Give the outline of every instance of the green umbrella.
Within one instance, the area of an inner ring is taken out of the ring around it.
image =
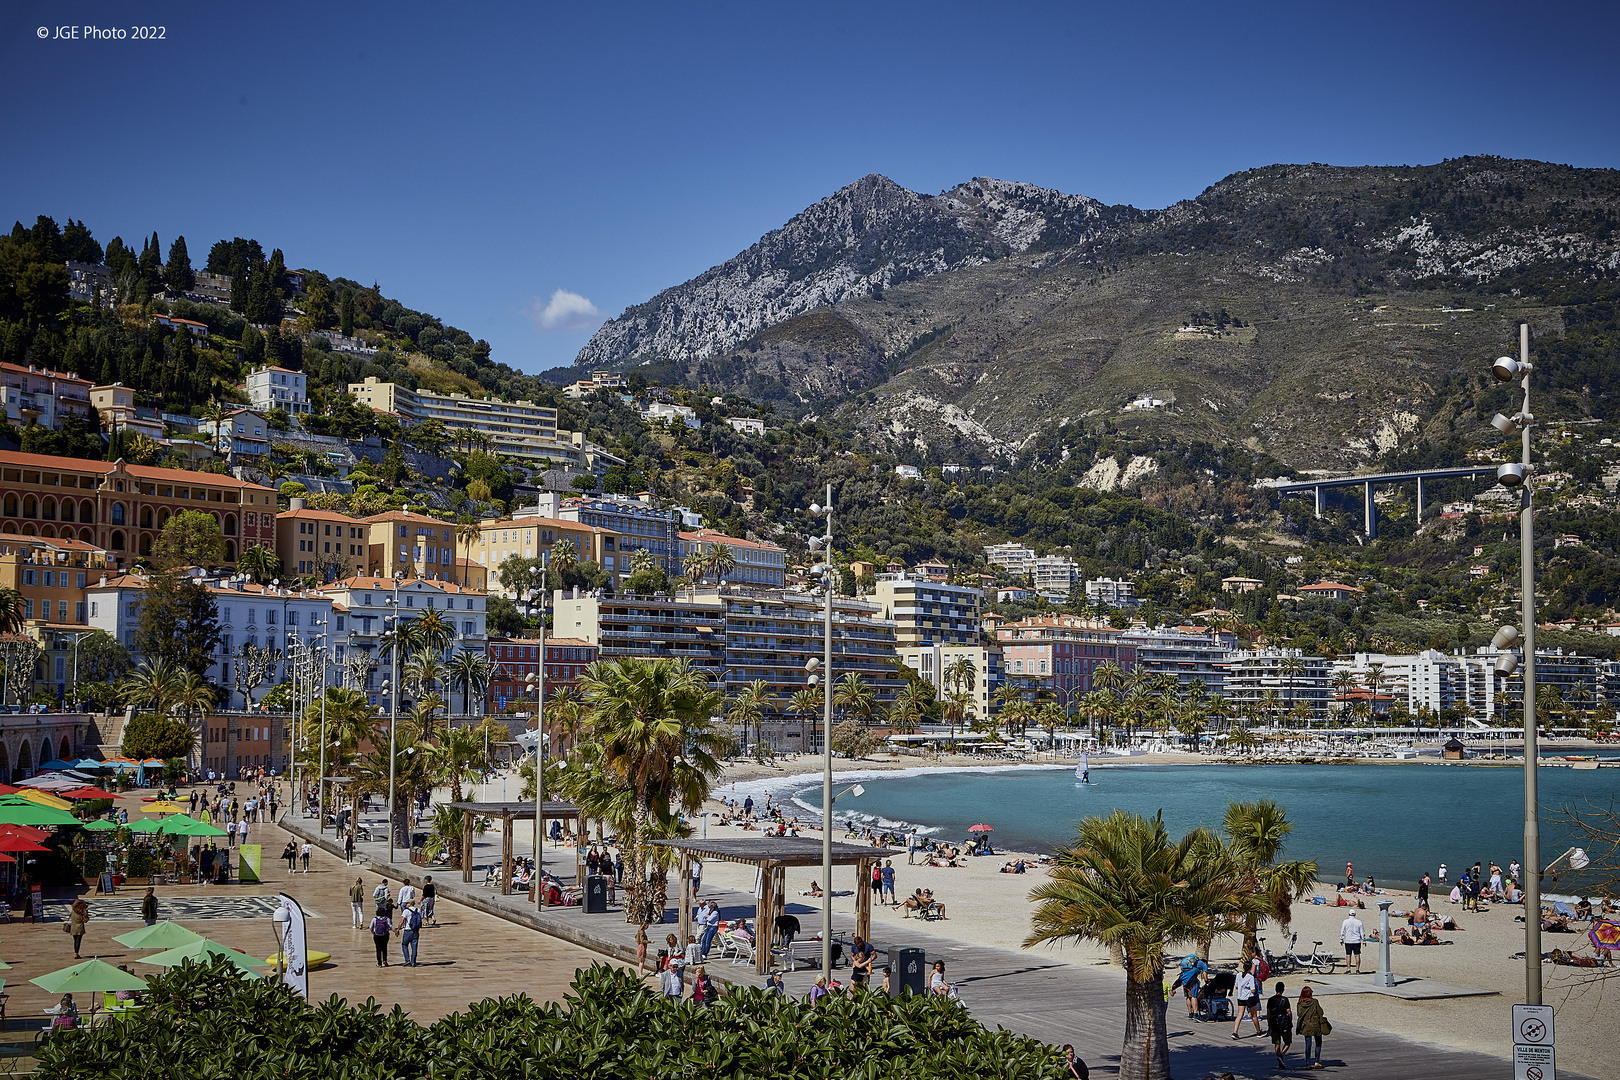
[[[201,935],[172,921],[163,921],[114,937],[115,941],[130,948],[153,949],[169,949],[188,944],[201,939]]]
[[[205,962],[216,956],[224,956],[238,967],[250,971],[254,968],[265,966],[264,961],[205,938],[199,938],[194,941],[141,959],[137,962],[164,967],[178,966],[186,960]]]
[[[13,966],[6,963],[2,960],[0,960],[0,970],[11,970]]]
[[[82,823],[70,813],[22,799],[14,802],[0,796],[0,824],[14,824],[36,826],[78,825]]]
[[[145,980],[98,959],[93,959],[28,980],[33,984],[52,994],[78,993],[95,994],[125,990],[145,990]]]
[[[185,835],[214,837],[227,835],[227,831],[204,821],[197,821],[191,826],[185,829]]]
[[[165,818],[160,821],[155,831],[166,834],[189,834],[202,823],[184,814],[177,814]]]
[[[148,819],[140,819],[127,827],[133,832],[144,833],[155,833],[159,831],[159,823]]]
[[[114,831],[120,827],[117,823],[104,819],[98,819],[88,823],[83,827],[88,831],[102,832],[107,831]]]

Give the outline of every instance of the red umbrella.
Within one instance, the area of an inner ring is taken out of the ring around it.
[[[8,823],[0,823],[0,836],[15,836],[34,841],[42,841],[52,835],[49,830],[24,825]]]
[[[968,831],[975,832],[985,832],[994,831],[992,826],[981,823],[970,826]]]
[[[23,790],[21,787],[0,783],[0,795],[16,794]]]
[[[12,856],[0,853],[0,863],[15,863],[17,860]]]
[[[117,798],[116,794],[96,787],[91,786],[67,791],[59,793],[60,797],[70,799],[80,799],[84,800],[105,799],[109,800]]]
[[[49,849],[21,836],[13,835],[0,836],[0,852],[45,852]]]

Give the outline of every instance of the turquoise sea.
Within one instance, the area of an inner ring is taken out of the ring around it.
[[[1200,766],[1111,765],[1093,760],[1090,786],[1077,784],[1072,768],[925,769],[894,773],[840,772],[840,789],[859,778],[865,795],[839,798],[838,818],[881,829],[918,825],[928,834],[954,839],[965,838],[970,824],[990,823],[997,848],[1047,852],[1071,840],[1077,820],[1119,808],[1146,815],[1161,812],[1174,835],[1198,825],[1219,826],[1227,802],[1268,798],[1281,803],[1295,827],[1284,857],[1317,860],[1323,881],[1341,880],[1346,861],[1353,861],[1358,881],[1371,874],[1383,886],[1413,888],[1421,875],[1447,863],[1452,881],[1472,863],[1508,865],[1523,849],[1523,772],[1517,768],[1421,764]],[[1592,770],[1546,767],[1539,770],[1543,865],[1571,847],[1571,838],[1546,818],[1545,808],[1590,803],[1605,806],[1620,796],[1620,767]],[[790,798],[802,818],[821,814],[819,776],[737,785],[736,793],[771,791],[778,803]],[[1560,883],[1547,882],[1544,892],[1565,892],[1579,887],[1580,882],[1562,874]]]

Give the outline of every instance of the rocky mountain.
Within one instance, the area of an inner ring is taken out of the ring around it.
[[[1466,158],[1420,167],[1273,166],[1232,175],[1190,201],[1148,212],[1003,181],[975,180],[931,198],[879,177],[867,177],[806,211],[744,253],[606,324],[575,361],[580,368],[643,366],[662,379],[741,391],[795,412],[839,412],[873,443],[921,460],[974,460],[1014,454],[1036,434],[1065,423],[1156,430],[1168,440],[1242,444],[1303,468],[1361,466],[1421,435],[1443,435],[1474,402],[1474,369],[1514,341],[1519,318],[1557,331],[1563,304],[1620,274],[1620,172],[1490,158]]]

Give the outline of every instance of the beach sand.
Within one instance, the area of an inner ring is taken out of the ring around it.
[[[1392,946],[1392,971],[1495,993],[1485,996],[1410,1002],[1371,993],[1322,997],[1329,1018],[1390,1032],[1421,1041],[1512,1057],[1511,1004],[1523,1000],[1525,969],[1523,925],[1515,920],[1518,908],[1502,907],[1474,915],[1439,898],[1435,912],[1455,917],[1463,929],[1439,935],[1453,945],[1434,947]],[[1018,855],[999,851],[996,855],[968,860],[962,868],[907,866],[904,853],[894,860],[897,893],[903,898],[919,887],[932,889],[946,909],[947,919],[925,924],[928,933],[967,942],[1019,950],[1030,928],[1029,891],[1046,878],[1042,868],[1023,875],[999,874],[998,867]],[[1613,1034],[1620,1026],[1620,968],[1607,986],[1593,978],[1600,970],[1548,966],[1544,966],[1544,1002],[1556,1006],[1558,1067],[1599,1077],[1616,1075]],[[1347,912],[1342,908],[1296,902],[1291,929],[1307,953],[1318,938],[1342,958],[1338,929]],[[1037,949],[1053,960],[1119,973],[1122,1013],[1124,978],[1101,947],[1083,943]],[[704,867],[705,882],[752,892],[753,869],[712,861]],[[873,906],[873,938],[899,942],[910,925],[897,908]],[[1543,952],[1558,948],[1591,952],[1583,932],[1543,935]],[[726,777],[714,790],[723,795],[729,781],[799,774],[815,759],[801,758],[782,772],[767,770]],[[789,897],[806,904],[820,902],[797,895],[821,875],[815,868],[788,871]],[[1235,936],[1216,940],[1211,951],[1212,964],[1236,963],[1242,942]],[[1259,932],[1272,954],[1283,952],[1289,935],[1272,925]],[[1416,905],[1412,892],[1389,892],[1395,910],[1408,911]],[[1359,914],[1370,932],[1379,924],[1374,898],[1364,898],[1369,906]],[[889,768],[949,765],[948,760],[906,758]],[[853,868],[835,871],[834,887],[845,890],[855,884]],[[1377,944],[1364,946],[1363,972],[1377,970]],[[710,837],[743,836],[742,830],[709,822]],[[853,918],[853,897],[836,897],[834,910]],[[1283,977],[1293,998],[1305,982],[1298,973]],[[963,757],[959,763],[981,769],[991,762]],[[1172,1020],[1184,1008],[1178,995],[1170,1004]],[[1331,902],[1337,894],[1320,888],[1317,894]],[[861,761],[858,768],[884,767],[878,763]],[[819,830],[801,830],[803,835],[820,837]],[[1307,977],[1332,982],[1333,975]],[[1173,755],[1152,755],[1155,763]],[[1392,927],[1406,924],[1392,917]]]

